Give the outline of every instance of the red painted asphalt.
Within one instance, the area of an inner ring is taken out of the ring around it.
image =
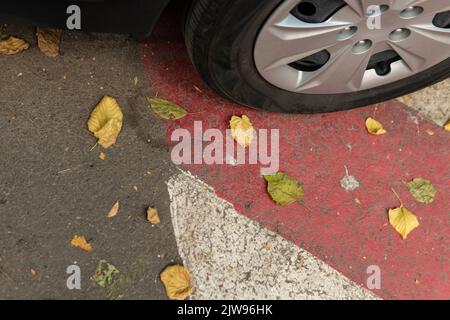
[[[257,129],[280,129],[280,169],[301,181],[306,189],[304,202],[286,207],[277,206],[267,195],[265,183],[259,174],[259,165],[244,165],[235,167],[226,165],[188,165],[184,166],[214,188],[218,195],[232,203],[238,211],[310,252],[359,284],[365,285],[367,277],[366,270],[369,265],[380,265],[382,273],[382,289],[373,292],[385,299],[450,299],[448,275],[448,235],[450,153],[448,152],[449,134],[442,129],[426,121],[415,118],[415,113],[400,103],[394,101],[345,112],[323,115],[284,115],[259,112],[228,103],[209,90],[195,72],[189,60],[183,43],[174,25],[164,20],[151,39],[142,44],[142,55],[150,87],[154,94],[184,106],[191,113],[181,121],[167,122],[167,138],[175,128],[185,128],[193,132],[193,121],[203,121],[204,128],[213,127],[225,131],[231,115],[248,115]],[[400,205],[391,191],[392,186],[399,193],[406,206],[418,215],[421,226],[412,232],[407,240],[402,240],[388,223],[387,210]],[[429,206],[416,203],[403,184],[415,177],[424,177],[432,180],[438,191],[436,201]],[[365,133],[364,120],[371,115],[385,125],[388,134],[376,137]],[[341,188],[340,181],[345,176],[345,167],[360,181],[361,187],[352,193]],[[434,136],[427,133],[428,129],[434,131]]]

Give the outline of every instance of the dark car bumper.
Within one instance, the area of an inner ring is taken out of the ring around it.
[[[137,36],[145,36],[149,34],[169,0],[79,0],[75,1],[59,0],[4,0],[0,6],[0,23],[24,22],[36,25],[45,25],[65,29],[68,17],[67,8],[71,5],[76,5],[80,7],[81,11],[81,30],[96,32],[128,33]]]

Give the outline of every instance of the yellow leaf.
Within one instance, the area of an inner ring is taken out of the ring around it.
[[[368,118],[366,121],[366,127],[369,133],[375,135],[382,135],[386,133],[386,131],[381,123],[372,118]]]
[[[160,224],[160,218],[158,212],[156,208],[148,208],[147,213],[147,220],[154,225]]]
[[[123,120],[123,114],[117,102],[114,98],[107,96],[106,95],[94,109],[88,121],[88,129],[99,139],[98,143],[104,148],[108,148],[116,143],[119,134],[122,128]]]
[[[99,158],[99,159],[103,161],[107,158],[106,157],[105,153],[101,152],[100,151]]]
[[[188,298],[192,294],[193,290],[191,286],[191,279],[190,275],[188,271],[184,266],[180,265],[172,265],[165,268],[165,270],[161,273],[160,278],[165,287],[167,296],[173,300],[184,300]]]
[[[450,132],[450,120],[445,124],[444,129],[449,132]]]
[[[389,221],[396,231],[401,235],[403,239],[406,239],[409,233],[420,225],[419,224],[417,217],[405,207],[403,205],[399,208],[389,210]]]
[[[77,247],[89,252],[93,250],[92,246],[86,240],[84,236],[81,236],[75,235],[71,241],[71,245],[75,247]]]
[[[242,117],[235,116],[234,115],[230,121],[230,124],[232,136],[235,141],[244,148],[250,145],[253,139],[254,133],[254,129],[252,124],[247,116],[243,115]]]
[[[28,49],[29,48],[29,44],[24,40],[16,37],[10,36],[9,38],[0,41],[0,52],[1,54],[12,55],[16,54]]]
[[[114,205],[109,212],[107,216],[109,218],[115,217],[118,213],[120,208],[120,203],[118,200]]]
[[[59,55],[60,49],[60,45],[61,31],[56,29],[48,28],[37,27],[36,33],[38,44],[39,49],[46,55],[50,57],[55,57]]]

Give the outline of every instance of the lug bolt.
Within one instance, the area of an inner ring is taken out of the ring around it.
[[[399,42],[404,40],[410,36],[411,32],[409,29],[403,28],[398,28],[390,33],[389,35],[389,39],[394,42]]]
[[[368,39],[363,40],[359,41],[353,46],[352,51],[355,54],[359,54],[367,52],[372,46],[372,41]]]

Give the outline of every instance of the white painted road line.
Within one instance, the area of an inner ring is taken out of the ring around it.
[[[195,287],[194,299],[312,299],[378,299],[370,291],[356,284],[314,256],[238,213],[231,204],[218,197],[210,187],[190,174],[183,172],[172,177],[168,182],[168,189],[171,199],[171,212],[178,249],[181,256],[192,275]]]

